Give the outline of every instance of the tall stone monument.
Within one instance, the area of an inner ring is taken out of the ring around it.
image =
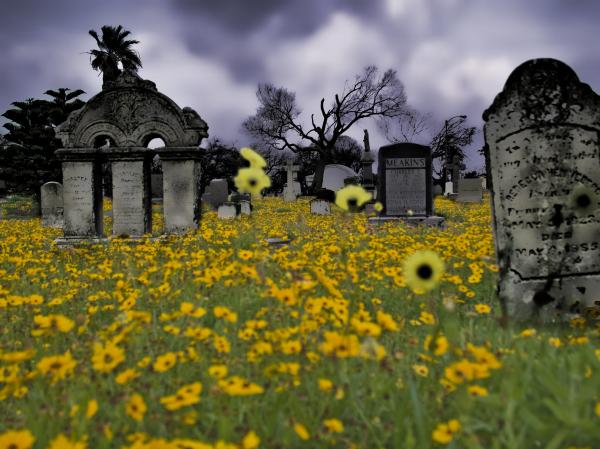
[[[101,163],[107,160],[111,163],[113,176],[113,234],[137,237],[151,231],[150,161],[157,152],[162,160],[164,176],[163,182],[164,198],[165,233],[180,233],[197,228],[200,214],[199,197],[199,175],[200,141],[207,136],[208,126],[193,109],[186,107],[182,109],[167,96],[159,92],[152,81],[141,79],[134,71],[126,70],[115,80],[104,83],[102,91],[93,97],[80,109],[71,113],[65,122],[57,128],[57,137],[61,139],[64,147],[55,153],[62,160],[64,196],[65,238],[58,243],[64,243],[103,238]],[[147,148],[149,142],[158,136],[166,145],[155,151]],[[97,143],[107,140],[115,144],[96,149]]]
[[[502,91],[484,114],[489,176],[493,208],[495,245],[500,270],[499,295],[507,316],[515,320],[555,321],[586,313],[598,314],[600,305],[600,97],[586,84],[581,83],[571,68],[555,59],[538,59],[528,61],[516,68],[509,77]]]
[[[300,169],[300,166],[294,164],[292,160],[293,159],[289,159],[286,165],[281,167],[286,170],[286,185],[284,189],[283,195],[286,202],[291,202],[296,200],[301,193],[300,183],[297,180],[297,174]]]
[[[370,144],[368,130],[365,129],[363,143],[364,141],[364,151],[361,157],[361,175],[362,185],[364,189],[373,194],[374,194],[375,188],[372,167],[374,160],[375,160],[370,150]]]

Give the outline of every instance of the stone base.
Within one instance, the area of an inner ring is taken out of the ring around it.
[[[75,246],[80,246],[96,244],[107,244],[109,241],[109,239],[105,237],[92,237],[88,238],[84,237],[61,237],[54,240],[58,247],[63,248]]]
[[[452,193],[445,196],[447,197],[447,198],[451,200],[456,200],[458,197],[458,193]]]
[[[383,224],[384,223],[396,221],[402,221],[407,224],[412,226],[421,225],[444,228],[445,226],[445,218],[440,216],[417,217],[393,216],[380,216],[378,217],[369,217],[368,220],[369,223]]]

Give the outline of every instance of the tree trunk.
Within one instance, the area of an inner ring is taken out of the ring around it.
[[[325,166],[331,163],[332,159],[331,154],[327,153],[320,153],[320,157],[317,163],[317,168],[316,166],[312,187],[312,193],[314,193],[321,189],[323,184]]]

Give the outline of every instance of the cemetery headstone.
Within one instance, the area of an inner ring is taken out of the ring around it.
[[[439,196],[443,194],[443,190],[441,186],[442,185],[437,184],[433,186],[433,193],[434,197]]]
[[[431,152],[429,147],[410,143],[400,143],[381,147],[378,156],[378,171],[379,184],[378,197],[383,206],[381,216],[369,218],[373,221],[379,221],[386,218],[401,218],[408,222],[439,226],[443,223],[443,218],[433,216],[432,179]]]
[[[165,234],[181,234],[198,228],[201,214],[200,195],[200,151],[196,148],[171,148],[159,150],[163,171],[163,198],[164,230]]]
[[[251,201],[241,201],[238,203],[240,206],[240,211],[241,215],[251,215],[252,211],[252,206],[250,202]]]
[[[452,181],[448,181],[445,183],[444,194],[444,195],[448,196],[454,194],[453,186],[453,182]]]
[[[301,188],[300,184],[297,180],[297,173],[300,169],[300,166],[294,164],[291,158],[285,166],[280,166],[280,168],[284,168],[286,172],[286,183],[284,189],[283,196],[285,201],[288,202],[295,201],[297,197],[301,195]]]
[[[228,200],[228,195],[229,193],[227,181],[224,179],[213,179],[206,188],[202,200],[211,206],[215,210],[222,204]]]
[[[598,314],[600,306],[600,199],[600,97],[586,84],[581,83],[573,70],[562,62],[552,59],[529,60],[516,68],[509,77],[502,91],[484,114],[486,143],[488,150],[495,244],[500,272],[498,292],[507,317],[516,320],[534,319],[547,322],[571,318],[575,314]]]
[[[49,182],[41,185],[41,208],[42,218],[41,220],[42,226],[57,228],[62,228],[64,222],[63,219],[63,188],[61,184],[56,182]]]
[[[329,164],[324,167],[324,170],[322,186],[323,189],[327,189],[336,192],[341,189],[345,186],[344,180],[348,178],[356,178],[358,175],[350,168],[343,165],[337,164]]]
[[[310,209],[312,214],[321,215],[329,215],[331,212],[331,203],[326,200],[316,198],[310,201]]]
[[[231,202],[225,202],[219,206],[217,211],[217,215],[219,219],[233,219],[237,217],[241,212],[241,208],[240,204],[235,203]]]
[[[114,148],[110,147],[103,150],[111,162],[112,175],[113,235],[133,237],[139,237],[152,231],[151,185],[150,172],[151,152],[144,148]]]
[[[62,162],[63,184],[63,213],[64,223],[63,228],[64,238],[56,240],[59,245],[80,241],[88,241],[101,238],[103,233],[102,191],[101,166],[98,162],[99,153],[97,149],[70,148],[57,150],[55,153]]]
[[[235,192],[230,195],[230,202],[231,202],[239,206],[238,214],[247,215],[251,215],[252,210],[251,199],[251,194]]]
[[[483,191],[480,178],[474,178],[472,179],[463,179],[459,180],[459,185],[458,195],[456,199],[459,202],[467,203],[474,202],[478,203],[482,201],[483,197]]]

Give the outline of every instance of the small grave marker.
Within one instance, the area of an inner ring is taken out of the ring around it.
[[[469,203],[473,202],[480,203],[483,198],[483,191],[480,178],[475,178],[473,179],[463,179],[459,180],[458,187],[459,185],[458,195],[456,199],[458,202]]]
[[[57,228],[62,228],[64,223],[63,218],[63,188],[61,184],[57,182],[49,182],[41,185],[41,200],[42,226]]]

